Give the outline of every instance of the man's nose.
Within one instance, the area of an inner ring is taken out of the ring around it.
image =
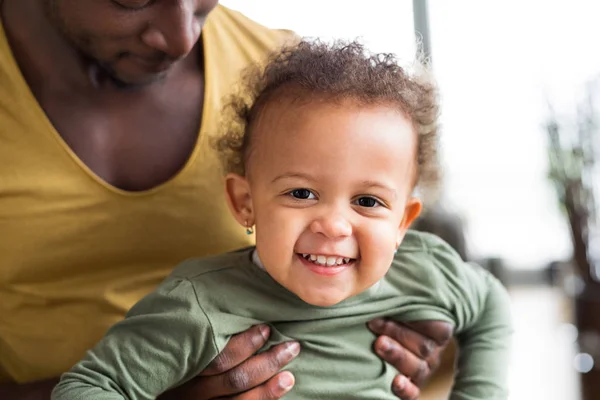
[[[186,56],[192,50],[199,39],[204,19],[196,18],[194,7],[180,4],[165,9],[156,17],[148,28],[142,35],[142,39],[145,44],[165,54],[174,59],[178,59]]]
[[[328,213],[312,221],[310,228],[313,233],[319,233],[329,238],[337,238],[351,236],[353,231],[351,223],[340,213]]]

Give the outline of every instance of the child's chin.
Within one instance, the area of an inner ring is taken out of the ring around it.
[[[346,299],[348,297],[338,296],[299,296],[303,301],[311,305],[319,307],[329,307],[334,306],[339,303]]]

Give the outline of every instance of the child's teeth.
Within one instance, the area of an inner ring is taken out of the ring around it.
[[[332,256],[318,255],[308,254],[302,253],[302,257],[315,263],[326,266],[331,266],[348,264],[351,260],[351,258],[338,257]]]

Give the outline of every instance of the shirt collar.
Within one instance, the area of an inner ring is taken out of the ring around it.
[[[258,253],[256,249],[254,249],[252,253],[252,262],[261,269],[264,270],[265,270],[264,266],[258,255]]]

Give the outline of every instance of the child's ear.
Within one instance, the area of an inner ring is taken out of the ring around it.
[[[237,174],[229,173],[226,177],[226,197],[229,208],[235,218],[241,225],[246,227],[254,225],[254,216],[250,188],[249,184],[246,178]]]
[[[403,218],[400,224],[398,231],[398,236],[396,245],[399,246],[406,232],[414,221],[420,214],[422,210],[422,203],[420,199],[416,198],[410,198],[406,204]]]

